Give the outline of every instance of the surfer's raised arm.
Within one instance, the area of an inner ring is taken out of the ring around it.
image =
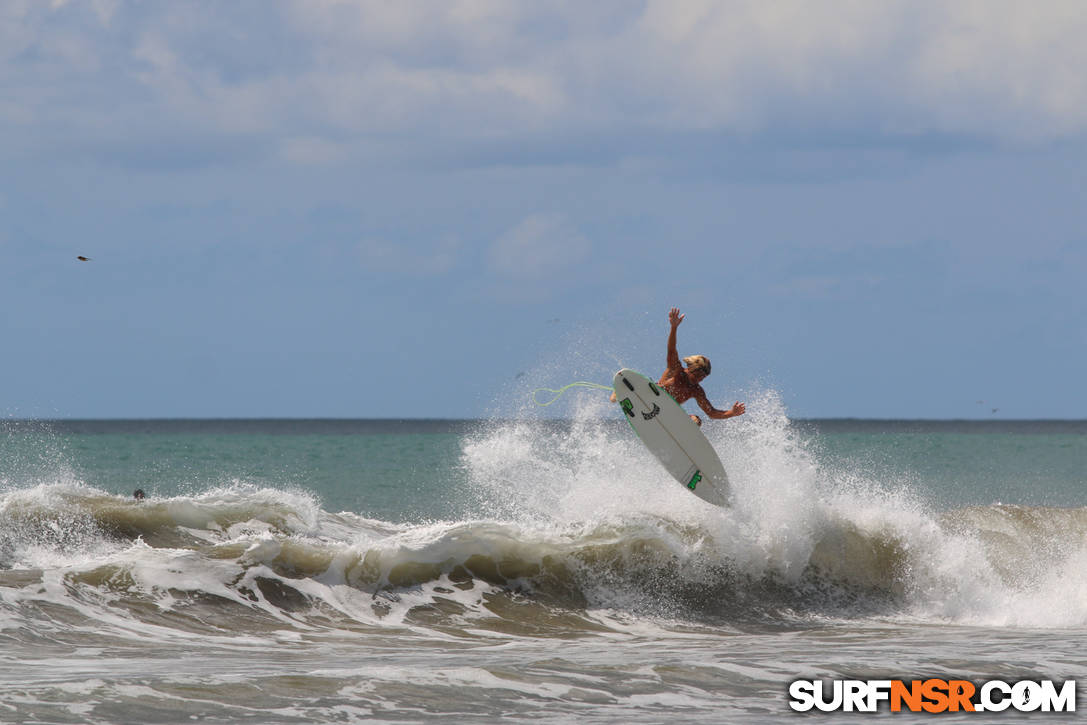
[[[666,364],[669,372],[674,373],[678,371],[682,371],[682,364],[677,351],[677,329],[685,317],[676,307],[672,307],[669,313],[670,331],[667,343],[667,355]]]

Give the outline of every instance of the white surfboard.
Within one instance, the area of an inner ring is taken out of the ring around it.
[[[720,506],[728,505],[729,484],[726,472],[713,447],[697,425],[667,391],[641,374],[628,369],[622,369],[615,374],[613,381],[614,390],[625,417],[645,445],[675,479],[705,501]]]

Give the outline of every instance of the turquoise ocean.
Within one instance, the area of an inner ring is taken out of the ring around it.
[[[589,398],[568,419],[416,420],[10,420],[0,423],[0,722],[87,723],[458,721],[771,723],[806,717],[834,723],[843,715],[795,714],[788,707],[787,684],[796,679],[1072,679],[1087,680],[1087,421],[791,421],[775,395],[748,401],[748,416],[704,426],[729,472],[734,490],[730,508],[706,505],[668,477],[613,410]],[[1006,722],[1078,719],[1077,714],[1004,713]],[[933,716],[883,712],[897,722],[928,722]],[[947,713],[940,722],[982,722],[975,715]]]

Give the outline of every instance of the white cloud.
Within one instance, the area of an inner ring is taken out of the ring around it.
[[[293,137],[284,140],[281,147],[281,156],[289,162],[306,165],[323,165],[342,160],[348,151],[340,145],[321,138],[311,137]]]
[[[1012,0],[863,2],[851,0],[819,3],[739,1],[673,3],[651,0],[638,24],[619,47],[642,47],[642,52],[623,54],[634,60],[630,71],[645,78],[645,93],[661,94],[664,101],[653,115],[655,123],[703,128],[728,127],[756,130],[786,122],[818,127],[855,129],[859,122],[896,133],[945,132],[1017,139],[1087,132],[1087,60],[1087,14],[1078,0],[1026,4]],[[608,56],[620,56],[610,47]]]
[[[98,0],[94,3],[5,3],[0,11],[0,119],[8,145],[18,145],[12,129],[34,130],[49,150],[42,122],[64,131],[65,141],[95,143],[111,132],[123,141],[162,133],[242,135],[271,140],[266,148],[285,149],[287,159],[312,159],[320,141],[346,146],[380,134],[392,153],[430,144],[533,138],[561,131],[566,139],[580,134],[694,130],[763,132],[795,127],[812,134],[862,134],[874,138],[944,132],[1000,141],[1041,141],[1087,133],[1087,15],[1080,0],[1025,3],[1015,0],[836,0],[820,3],[753,0],[649,0],[646,4],[511,3],[494,0],[318,2],[283,0],[256,16],[237,5],[212,2],[181,5]]]
[[[428,245],[421,245],[401,242],[397,243],[375,238],[368,238],[359,243],[358,250],[365,269],[372,273],[421,278],[442,276],[452,271],[458,261],[461,245],[456,237],[446,237]]]
[[[537,213],[527,217],[495,241],[490,248],[489,258],[491,269],[502,277],[514,280],[547,280],[577,265],[588,257],[591,250],[591,243],[572,226],[562,214]]]
[[[1087,76],[1082,72],[1087,65],[1087,13],[1081,2],[1049,2],[1039,4],[976,2],[947,3],[946,18],[931,27],[907,67],[908,87],[917,106],[928,111],[928,123],[963,131],[984,131],[996,136],[1029,137],[1081,133],[1087,128]]]

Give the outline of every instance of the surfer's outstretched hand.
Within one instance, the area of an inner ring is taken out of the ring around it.
[[[673,328],[678,327],[685,317],[685,315],[681,313],[678,308],[672,307],[669,313],[669,321]]]
[[[744,414],[746,409],[744,403],[739,402],[735,402],[729,412],[729,417],[733,417],[738,416]]]

